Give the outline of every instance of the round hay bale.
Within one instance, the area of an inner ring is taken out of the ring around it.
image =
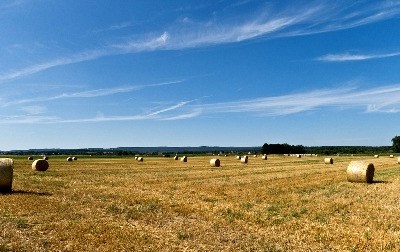
[[[244,156],[240,159],[241,163],[246,164],[248,163],[248,156]]]
[[[138,158],[139,157],[135,156],[135,160],[138,160]]]
[[[73,161],[73,158],[72,157],[68,157],[67,160],[69,162]]]
[[[333,159],[329,157],[328,157],[324,159],[324,163],[327,164],[333,164]]]
[[[43,160],[48,160],[49,158],[47,156],[43,156]]]
[[[241,159],[241,156],[236,156],[236,159],[239,160]]]
[[[72,157],[72,160],[77,161],[77,157]]]
[[[33,160],[33,157],[29,156],[31,157],[28,157],[28,160]]]
[[[32,164],[32,169],[35,171],[45,171],[49,168],[49,164],[48,164],[47,160],[43,159],[37,159],[39,160],[35,160]]]
[[[374,158],[379,158],[379,155],[374,155]]]
[[[373,164],[363,161],[351,161],[348,167],[347,168],[347,179],[350,183],[351,182],[372,183],[375,169]]]
[[[187,158],[188,157],[184,156],[179,160],[182,162],[187,162]]]
[[[137,160],[139,162],[143,162],[144,161],[143,157],[138,157]]]
[[[254,158],[258,157],[258,155],[253,155]]]
[[[267,155],[263,155],[262,158],[262,160],[267,160]]]
[[[301,158],[303,156],[301,154],[297,154],[296,156],[297,158]]]
[[[0,192],[3,193],[11,192],[12,188],[13,176],[13,160],[9,158],[1,158],[0,161]]]
[[[393,158],[394,158],[394,155],[391,155],[388,157]]]
[[[174,160],[178,160],[180,158],[177,156],[178,155],[174,156]]]
[[[211,159],[210,161],[210,165],[213,167],[220,167],[220,160],[218,159]]]

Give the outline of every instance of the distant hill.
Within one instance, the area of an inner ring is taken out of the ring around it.
[[[153,155],[164,154],[172,154],[176,153],[189,154],[216,153],[227,153],[260,152],[261,147],[227,147],[211,146],[189,147],[173,147],[162,146],[158,147],[128,147],[106,148],[93,148],[71,149],[35,149],[21,150],[1,151],[2,154],[29,155],[37,155],[41,154],[48,155],[62,155],[66,154],[85,155],[119,155],[142,154],[149,154]]]

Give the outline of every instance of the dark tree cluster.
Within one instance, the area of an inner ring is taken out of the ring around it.
[[[301,145],[290,145],[286,143],[282,144],[269,144],[265,143],[262,147],[262,153],[265,154],[303,154],[307,151],[305,151],[305,147]]]

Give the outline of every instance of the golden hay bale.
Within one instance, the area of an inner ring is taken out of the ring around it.
[[[347,180],[350,182],[355,182],[372,183],[375,169],[373,164],[363,161],[351,161],[348,167],[347,168]]]
[[[72,157],[68,157],[67,160],[69,162],[73,161],[73,158]]]
[[[394,155],[391,155],[388,157],[393,158],[394,158]]]
[[[35,160],[32,164],[32,169],[35,171],[45,171],[49,168],[49,164],[48,164],[47,160],[43,159],[37,159],[39,160]]]
[[[137,160],[139,162],[143,162],[144,161],[143,157],[138,157]]]
[[[262,158],[262,160],[267,160],[267,155],[263,155]]]
[[[218,159],[211,159],[210,161],[210,165],[213,167],[220,167],[220,160]]]
[[[187,162],[187,158],[188,157],[184,156],[179,160],[182,162]]]
[[[245,164],[248,163],[248,156],[244,156],[240,159],[241,163]]]
[[[48,160],[49,158],[47,156],[43,156],[43,160]]]
[[[77,161],[77,157],[72,157],[72,160]]]
[[[329,157],[327,158],[325,158],[324,161],[325,164],[333,164],[333,159]]]
[[[239,160],[242,158],[240,156],[236,156],[236,159]]]
[[[0,161],[0,192],[4,193],[7,192],[11,192],[12,188],[13,176],[13,160],[9,158],[1,158]]]
[[[374,158],[379,158],[379,155],[374,155]]]
[[[174,160],[178,160],[180,158],[177,156],[178,155],[174,156]]]
[[[33,157],[29,156],[28,159],[29,160],[33,160]]]

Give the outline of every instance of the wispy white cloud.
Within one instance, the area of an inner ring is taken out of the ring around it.
[[[47,116],[35,114],[28,113],[28,115],[6,116],[0,116],[0,124],[40,124],[81,123],[94,123],[105,122],[128,121],[133,121],[156,120],[177,120],[190,118],[199,115],[199,109],[190,113],[185,112],[169,113],[181,108],[195,100],[192,101],[185,101],[163,108],[157,110],[149,113],[134,115],[105,115],[101,113],[94,117],[90,118],[67,119],[57,116]],[[25,107],[28,109],[22,109],[28,112],[29,108]],[[34,109],[32,106],[32,112]]]
[[[175,84],[182,83],[182,79],[177,81],[172,81],[153,84],[143,85],[134,85],[115,87],[111,88],[90,90],[79,92],[68,93],[64,93],[48,97],[42,97],[27,99],[15,100],[7,102],[3,100],[0,100],[0,107],[7,107],[24,104],[42,102],[58,100],[62,99],[75,98],[92,98],[113,95],[121,93],[126,93],[139,90],[146,88],[156,87]]]
[[[8,73],[0,74],[0,82],[7,81],[34,74],[54,67],[67,65],[85,61],[93,60],[105,56],[115,54],[111,51],[99,50],[92,50],[94,51],[89,51],[72,55],[66,57],[53,60],[43,63],[37,64],[20,69],[9,71]]]
[[[131,115],[99,115],[95,117],[89,118],[76,119],[62,118],[58,116],[30,115],[7,117],[0,117],[0,124],[33,123],[80,123],[89,122],[93,123],[117,121],[168,120],[181,120],[193,118],[203,115],[214,115],[230,113],[241,113],[250,116],[261,116],[265,117],[276,116],[284,116],[312,111],[321,111],[328,108],[340,111],[349,110],[357,110],[363,113],[400,113],[400,84],[396,84],[367,89],[362,89],[354,87],[343,87],[330,89],[314,90],[312,91],[272,97],[263,97],[252,99],[220,103],[209,103],[199,104],[200,100],[183,101],[178,103],[143,114]],[[196,101],[196,104],[191,104]]]
[[[204,113],[248,113],[266,116],[278,116],[287,115],[322,109],[329,107],[333,108],[348,109],[363,109],[366,113],[375,112],[388,112],[392,113],[400,111],[400,84],[396,85],[386,86],[364,90],[360,90],[354,87],[348,87],[332,89],[316,90],[308,92],[272,97],[268,97],[230,102],[199,105]]]
[[[187,26],[180,22],[167,26],[160,32],[155,31],[147,34],[135,34],[135,38],[116,44],[106,46],[102,48],[79,53],[53,60],[0,74],[0,82],[8,81],[40,72],[55,67],[97,59],[105,56],[161,50],[178,50],[241,42],[263,38],[270,39],[279,37],[296,36],[341,30],[377,22],[400,16],[400,1],[374,1],[370,2],[360,1],[355,2],[343,1],[318,1],[300,5],[291,3],[286,8],[278,9],[270,8],[251,16],[243,16],[241,21],[234,23],[224,20],[208,20],[203,23],[197,23],[187,22]],[[362,55],[349,58],[362,58]]]
[[[362,61],[375,59],[379,59],[393,57],[400,56],[400,52],[392,52],[394,53],[378,54],[353,54],[349,53],[337,54],[328,54],[317,58],[316,60],[320,61],[331,62],[337,62],[358,61]]]
[[[22,107],[21,110],[29,114],[30,115],[36,115],[45,113],[47,110],[48,109],[44,106],[42,106],[32,105],[34,106],[30,106]]]

